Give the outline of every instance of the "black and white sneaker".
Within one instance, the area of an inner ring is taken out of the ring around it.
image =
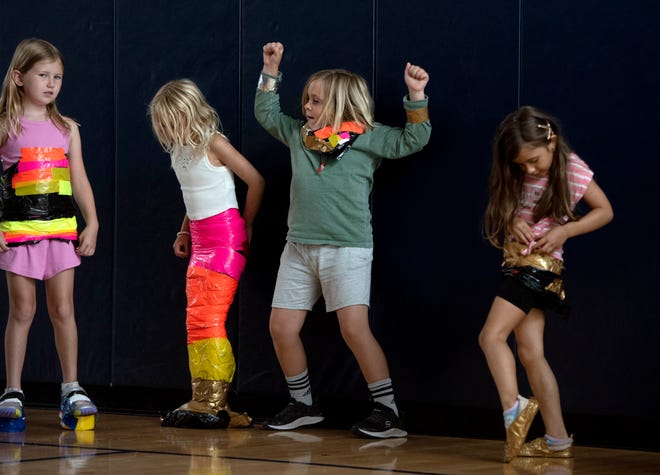
[[[324,418],[315,404],[310,406],[298,401],[291,399],[287,406],[269,421],[266,421],[265,426],[268,428],[278,430],[289,430],[304,426],[316,424],[324,420]]]
[[[403,427],[402,421],[393,410],[379,403],[375,403],[374,408],[370,416],[353,426],[351,430],[355,434],[362,437],[377,438],[399,438],[407,436],[407,432]]]
[[[23,408],[24,396],[23,391],[13,388],[12,388],[5,391],[0,398],[0,418],[19,419],[23,417],[24,413]]]

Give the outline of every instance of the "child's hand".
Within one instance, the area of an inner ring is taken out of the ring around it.
[[[525,220],[521,218],[517,217],[513,221],[510,231],[514,236],[516,241],[523,244],[528,245],[534,240],[534,236],[531,228]]]
[[[94,226],[89,225],[78,235],[78,245],[75,251],[79,256],[93,256],[95,253],[96,244],[97,240],[98,228]]]
[[[404,79],[409,91],[409,100],[421,100],[425,98],[424,90],[429,80],[429,74],[424,69],[419,66],[413,65],[409,61],[406,65],[404,73]]]
[[[175,256],[182,258],[188,257],[190,246],[190,236],[184,233],[180,233],[177,237],[173,245],[173,248]]]
[[[271,42],[263,45],[263,61],[264,65],[263,72],[273,76],[277,76],[282,58],[284,49],[283,43],[278,42]]]
[[[0,252],[5,252],[9,250],[9,248],[4,238],[4,236],[2,232],[0,232]]]
[[[563,226],[557,226],[549,231],[545,236],[537,240],[535,247],[536,250],[544,253],[549,254],[563,246],[569,236],[566,230]]]

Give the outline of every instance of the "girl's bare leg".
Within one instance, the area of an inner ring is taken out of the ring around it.
[[[62,369],[63,383],[77,381],[78,336],[73,301],[74,269],[67,269],[45,281],[45,285],[48,310],[54,331],[56,347]]]
[[[514,355],[507,341],[509,336],[525,317],[525,313],[519,308],[507,301],[499,297],[495,297],[488,316],[479,336],[479,344],[485,356],[499,395],[503,410],[511,408],[516,402],[519,392],[516,373],[516,364]]]
[[[559,389],[555,376],[544,355],[544,343],[543,339],[545,320],[545,314],[537,308],[531,310],[527,317],[515,329],[516,338],[518,345],[518,355],[526,371],[530,385],[539,403],[539,408],[548,435],[559,438],[568,438],[561,410]]]

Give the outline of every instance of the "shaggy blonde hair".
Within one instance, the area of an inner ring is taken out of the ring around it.
[[[23,87],[16,84],[12,78],[12,72],[17,71],[23,74],[27,73],[36,63],[44,60],[49,61],[59,61],[64,68],[63,56],[55,46],[44,40],[36,38],[22,40],[17,46],[3,81],[0,97],[0,145],[4,144],[10,135],[17,136],[23,131],[20,122],[20,118],[23,113]],[[55,100],[46,106],[49,119],[62,131],[70,131],[70,127],[56,108]]]
[[[305,112],[305,105],[309,99],[309,87],[312,82],[318,80],[322,82],[324,94],[324,106],[323,113],[324,123],[332,126],[334,131],[338,131],[341,123],[350,121],[358,123],[367,129],[373,128],[375,124],[373,116],[373,100],[370,94],[365,79],[358,75],[343,69],[329,69],[316,72],[309,77],[304,87],[302,95],[302,106],[303,116]]]
[[[159,89],[149,105],[149,113],[154,133],[165,151],[171,154],[185,146],[191,146],[198,154],[207,150],[214,134],[218,133],[222,135],[220,129],[221,125],[219,117],[214,108],[209,105],[201,91],[194,82],[188,79],[181,79],[168,82]]]

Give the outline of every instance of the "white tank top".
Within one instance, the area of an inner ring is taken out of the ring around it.
[[[180,152],[172,155],[172,165],[180,185],[182,192],[188,218],[192,220],[198,220],[210,217],[232,208],[239,208],[236,197],[233,172],[227,166],[215,166],[211,164],[206,154],[200,157],[194,157],[190,147],[184,147]]]

